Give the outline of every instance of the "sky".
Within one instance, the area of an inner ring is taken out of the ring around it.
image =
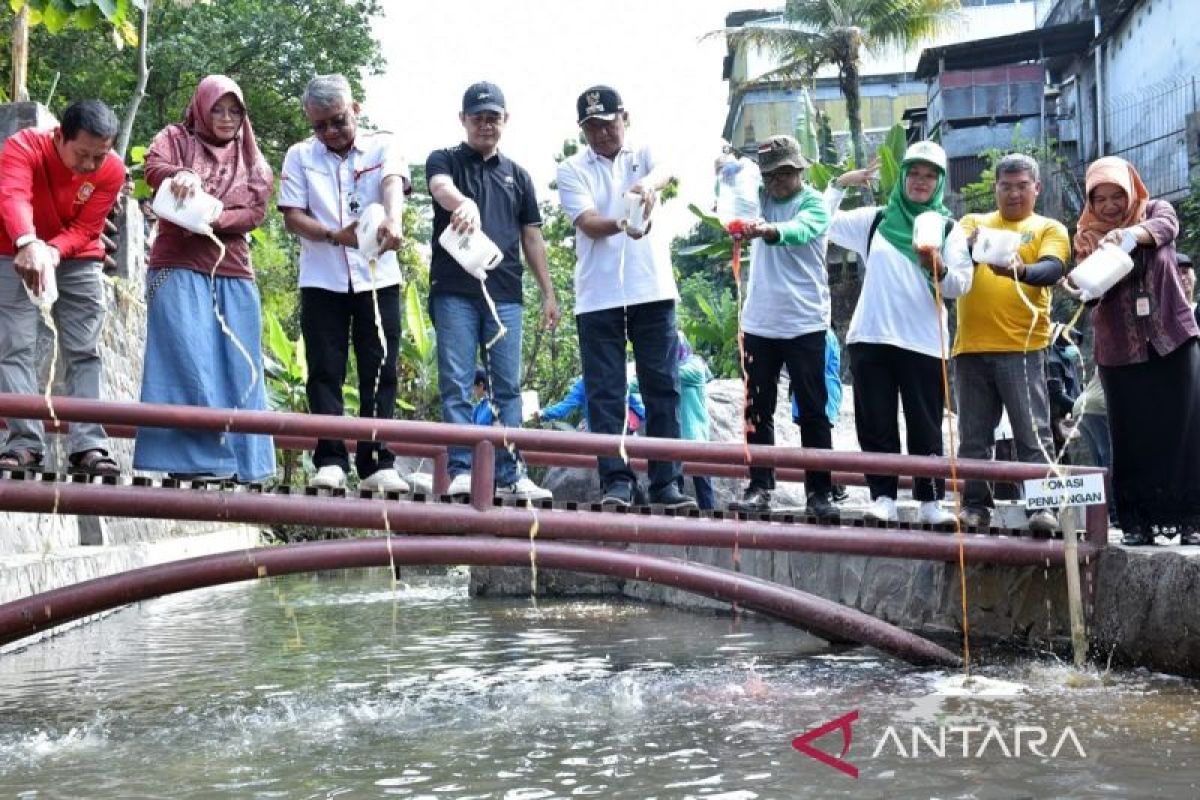
[[[558,200],[549,186],[555,171],[554,154],[560,151],[564,140],[578,136],[574,101],[585,88],[601,82],[619,90],[630,116],[629,142],[649,144],[673,165],[681,182],[680,197],[655,214],[658,224],[673,235],[684,234],[696,219],[685,209],[688,202],[711,207],[713,190],[712,163],[717,155],[727,107],[727,84],[721,79],[724,39],[701,40],[705,33],[722,28],[727,12],[757,6],[750,0],[614,0],[586,3],[575,0],[459,0],[450,5],[406,0],[384,0],[385,16],[375,29],[388,63],[385,74],[366,79],[364,109],[372,123],[395,134],[411,163],[423,163],[431,150],[460,143],[464,134],[458,119],[463,91],[474,81],[489,80],[501,86],[511,115],[501,142],[501,150],[531,172],[541,200]]]

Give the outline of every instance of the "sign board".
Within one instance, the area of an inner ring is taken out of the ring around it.
[[[1026,507],[1032,510],[1065,506],[1083,506],[1105,503],[1105,492],[1103,474],[1081,474],[1024,481]]]

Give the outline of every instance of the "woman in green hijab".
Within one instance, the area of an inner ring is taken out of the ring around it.
[[[945,306],[937,298],[955,298],[969,291],[974,267],[965,236],[943,203],[946,179],[946,154],[935,142],[923,141],[912,144],[904,154],[899,177],[885,205],[836,212],[846,187],[867,185],[875,172],[872,168],[847,172],[831,183],[825,195],[834,214],[829,232],[830,242],[857,253],[864,283],[846,337],[853,380],[856,429],[861,449],[866,452],[901,453],[898,409],[903,407],[907,433],[907,452],[912,455],[943,455],[942,423],[944,415],[943,369],[949,346]],[[872,501],[865,515],[868,520],[883,523],[897,520],[896,504],[898,476],[867,475]],[[919,522],[940,525],[953,523],[953,515],[938,502],[944,497],[944,481],[916,478],[912,496],[920,502]],[[919,255],[913,245],[914,220],[924,212],[934,212],[944,218],[941,247],[935,256]]]

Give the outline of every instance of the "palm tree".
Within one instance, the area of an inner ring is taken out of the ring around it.
[[[750,45],[771,52],[782,61],[781,66],[755,79],[755,83],[782,81],[811,82],[820,67],[830,65],[837,67],[839,88],[846,101],[854,157],[857,164],[865,164],[861,117],[860,84],[861,59],[864,52],[897,45],[908,47],[944,31],[956,18],[960,0],[787,0],[784,15],[790,27],[738,27],[721,31],[731,46]]]

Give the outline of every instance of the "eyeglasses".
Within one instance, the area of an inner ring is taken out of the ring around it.
[[[326,120],[317,121],[311,123],[311,129],[318,134],[322,134],[329,130],[343,130],[349,127],[351,123],[351,119],[348,114],[343,113]]]

